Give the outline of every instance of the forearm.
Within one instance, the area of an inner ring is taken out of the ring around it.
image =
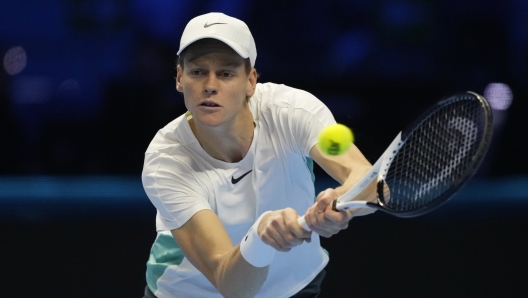
[[[218,265],[214,273],[214,285],[224,297],[254,297],[255,295],[260,289],[267,277],[269,266],[261,267],[256,267],[250,264],[243,258],[239,248],[239,246],[227,252],[219,258]]]
[[[364,215],[372,213],[374,209],[366,208],[355,209],[344,212],[335,212],[332,208],[332,202],[337,199],[355,186],[372,167],[370,163],[359,150],[357,147],[352,144],[346,153],[336,156],[329,156],[321,153],[317,146],[314,146],[311,151],[311,155],[318,164],[331,176],[342,185],[333,189],[328,189],[318,194],[316,204],[309,209],[305,215],[305,220],[311,229],[323,237],[328,237],[347,227],[350,220],[354,216]],[[353,199],[363,201],[371,201],[376,200],[375,183],[373,183]]]
[[[266,279],[268,270],[268,266],[252,266],[242,255],[239,245],[234,246],[229,236],[216,215],[210,210],[203,210],[195,214],[185,225],[178,229],[172,230],[173,235],[186,257],[215,287],[224,297],[253,297],[260,288]]]
[[[371,169],[372,165],[364,156],[359,150],[356,146],[352,145],[348,152],[343,155],[339,157],[338,164],[340,165],[341,169],[337,171],[339,174],[337,179],[341,184],[340,186],[335,188],[335,189],[340,196],[356,185],[367,172]]]
[[[347,191],[357,184],[357,183],[371,167],[371,165],[369,164],[359,164],[361,165],[356,165],[350,172],[348,176],[344,182],[339,186],[335,188],[339,195],[342,195]]]

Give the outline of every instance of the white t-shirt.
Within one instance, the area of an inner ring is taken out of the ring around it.
[[[301,215],[314,203],[315,193],[309,152],[317,142],[318,133],[326,126],[336,123],[333,116],[324,104],[308,92],[272,83],[259,84],[253,97],[249,101],[255,124],[254,137],[248,153],[239,163],[227,163],[213,158],[204,151],[190,129],[186,115],[182,115],[159,131],[147,149],[142,177],[144,189],[157,210],[156,223],[158,234],[147,263],[147,283],[157,297],[222,297],[212,284],[184,257],[170,233],[171,229],[179,228],[199,210],[210,209],[216,213],[226,229],[234,244],[238,244],[257,218],[266,211],[291,207]],[[277,252],[270,266],[268,276],[261,289],[255,297],[290,297],[307,285],[327,264],[328,256],[320,246],[319,238],[314,233],[311,243],[305,243],[286,253]]]

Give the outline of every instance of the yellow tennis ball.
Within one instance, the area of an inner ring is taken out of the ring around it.
[[[344,125],[340,124],[334,124],[329,126],[328,126],[321,131],[319,135],[319,141],[318,145],[321,151],[329,155],[335,156],[345,153],[350,146],[354,141],[353,133],[352,133],[351,129]]]

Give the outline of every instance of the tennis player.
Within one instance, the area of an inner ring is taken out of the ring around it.
[[[316,146],[318,134],[324,127],[335,123],[334,117],[326,106],[310,93],[283,85],[257,82],[258,75],[254,67],[257,54],[254,40],[247,25],[242,21],[220,13],[210,13],[193,18],[184,29],[178,53],[176,89],[182,93],[188,112],[171,122],[157,133],[146,151],[142,179],[145,191],[157,210],[156,225],[158,233],[147,263],[145,297],[317,297],[329,257],[320,245],[319,236],[329,237],[346,228],[352,217],[369,213],[372,209],[338,212],[332,211],[330,203],[362,177],[371,165],[354,145],[343,155],[333,158],[323,155]],[[313,160],[343,185],[335,189],[328,189],[315,196],[313,168]],[[297,222],[298,215],[305,215],[308,226],[318,235],[303,230]],[[362,200],[375,200],[374,187],[360,194]]]

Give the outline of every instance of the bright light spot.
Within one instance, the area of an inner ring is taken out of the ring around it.
[[[492,108],[496,110],[507,110],[510,106],[512,102],[513,98],[512,92],[508,85],[501,83],[491,83],[487,85],[484,91],[484,97],[489,101]]]
[[[20,46],[16,46],[8,50],[4,56],[3,63],[4,68],[6,72],[10,75],[16,75],[23,71],[26,66],[27,62],[27,58],[25,50]]]

